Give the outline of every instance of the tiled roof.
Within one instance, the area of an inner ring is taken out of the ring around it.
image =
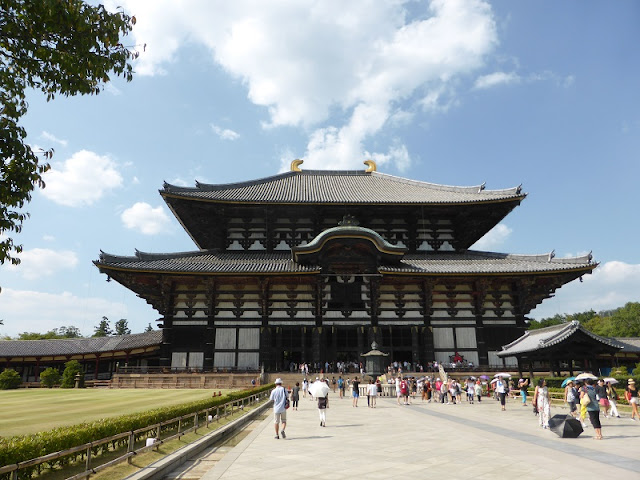
[[[102,253],[98,262],[93,262],[99,267],[105,266],[111,268],[128,270],[175,273],[202,273],[207,274],[244,273],[261,273],[265,274],[282,273],[306,273],[319,271],[319,267],[312,265],[299,265],[292,260],[290,252],[230,252],[202,251],[165,254],[152,254],[136,251],[136,256],[118,256]]]
[[[607,346],[615,348],[620,348],[617,342],[612,339],[596,335],[582,327],[578,321],[570,322],[543,328],[527,331],[524,335],[508,345],[503,346],[503,350],[497,354],[501,357],[513,356],[519,354],[531,352],[551,347],[560,343],[566,340],[574,334],[579,331]]]
[[[0,341],[0,357],[36,357],[61,356],[131,350],[141,348],[160,345],[162,338],[162,331],[155,330],[150,332],[117,336],[82,338],[68,339],[22,340]]]
[[[475,251],[469,250],[462,253],[451,253],[409,254],[405,255],[399,266],[385,266],[380,268],[380,272],[403,273],[455,274],[460,273],[486,274],[507,273],[539,273],[555,271],[572,270],[588,267],[595,267],[590,254],[585,256],[570,258],[554,258],[553,254],[535,255],[522,255]]]
[[[295,273],[312,273],[320,271],[320,267],[315,265],[301,265],[293,262],[290,252],[229,252],[203,251],[168,254],[150,254],[137,251],[135,256],[118,256],[102,253],[96,265],[107,269],[174,273],[217,274],[256,273],[260,274]],[[575,258],[555,259],[551,254],[539,255],[517,255],[472,251],[461,253],[448,252],[442,253],[407,254],[399,264],[379,267],[382,273],[415,274],[477,274],[538,273],[595,268],[590,255]]]
[[[640,353],[640,337],[612,337],[612,340],[623,348],[624,353]]]
[[[526,196],[519,187],[500,190],[484,190],[484,184],[470,187],[449,186],[417,181],[375,172],[353,171],[330,171],[311,170],[298,172],[290,172],[251,181],[219,185],[196,183],[196,188],[174,186],[166,183],[160,193],[165,196],[221,202],[257,203],[366,204],[453,204],[522,199]]]

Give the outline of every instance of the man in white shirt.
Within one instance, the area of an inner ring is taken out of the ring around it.
[[[285,405],[287,397],[286,389],[282,385],[282,380],[278,377],[275,382],[276,386],[272,391],[269,399],[273,401],[273,405],[275,428],[275,439],[279,439],[281,434],[283,439],[286,439],[285,429],[286,425],[286,410]],[[282,430],[279,432],[279,424],[282,423]]]

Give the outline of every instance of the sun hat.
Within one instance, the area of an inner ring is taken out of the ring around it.
[[[631,378],[629,379],[628,380],[628,384],[635,384],[635,380]]]
[[[280,385],[282,384],[282,380],[281,378],[277,378],[275,381],[276,386],[277,385],[280,384]]]

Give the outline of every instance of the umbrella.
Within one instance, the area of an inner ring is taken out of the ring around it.
[[[607,377],[602,380],[606,383],[615,384],[619,383],[617,382],[619,381],[612,377]]]
[[[575,377],[575,380],[582,381],[589,379],[595,380],[598,378],[597,377],[590,373],[581,373]]]
[[[573,377],[569,377],[564,380],[561,385],[563,387],[567,387],[565,386],[569,383],[568,382],[575,380],[576,377],[575,377],[571,376]]]
[[[479,378],[483,380],[488,380],[489,378],[489,377],[485,375],[481,375]]]
[[[329,386],[323,381],[318,380],[312,383],[309,387],[309,392],[312,396],[316,398],[321,397],[326,397],[329,392]]]
[[[494,375],[494,378],[501,377],[507,377],[507,378],[512,376],[511,374],[507,373],[498,373]]]
[[[552,431],[562,438],[576,438],[584,431],[578,419],[574,418],[570,415],[558,414],[560,415],[555,415],[549,419],[549,426],[551,431]]]
[[[491,381],[490,383],[492,384],[497,382],[498,380],[498,378],[496,378],[492,380]]]

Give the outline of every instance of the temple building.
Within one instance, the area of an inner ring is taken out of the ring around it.
[[[484,185],[467,187],[447,186],[401,178],[377,172],[375,162],[367,161],[367,171],[304,171],[296,159],[288,172],[257,180],[219,185],[197,183],[192,189],[165,184],[161,196],[195,244],[198,250],[178,253],[136,253],[133,257],[102,253],[95,263],[101,272],[142,297],[159,312],[162,335],[159,365],[169,368],[219,369],[283,369],[292,363],[359,361],[374,340],[391,360],[425,364],[431,361],[447,362],[456,353],[475,365],[502,365],[497,353],[507,344],[524,334],[527,314],[562,285],[590,273],[597,266],[590,255],[573,258],[554,258],[554,254],[520,255],[477,251],[468,249],[526,198],[520,187],[489,191]]]

